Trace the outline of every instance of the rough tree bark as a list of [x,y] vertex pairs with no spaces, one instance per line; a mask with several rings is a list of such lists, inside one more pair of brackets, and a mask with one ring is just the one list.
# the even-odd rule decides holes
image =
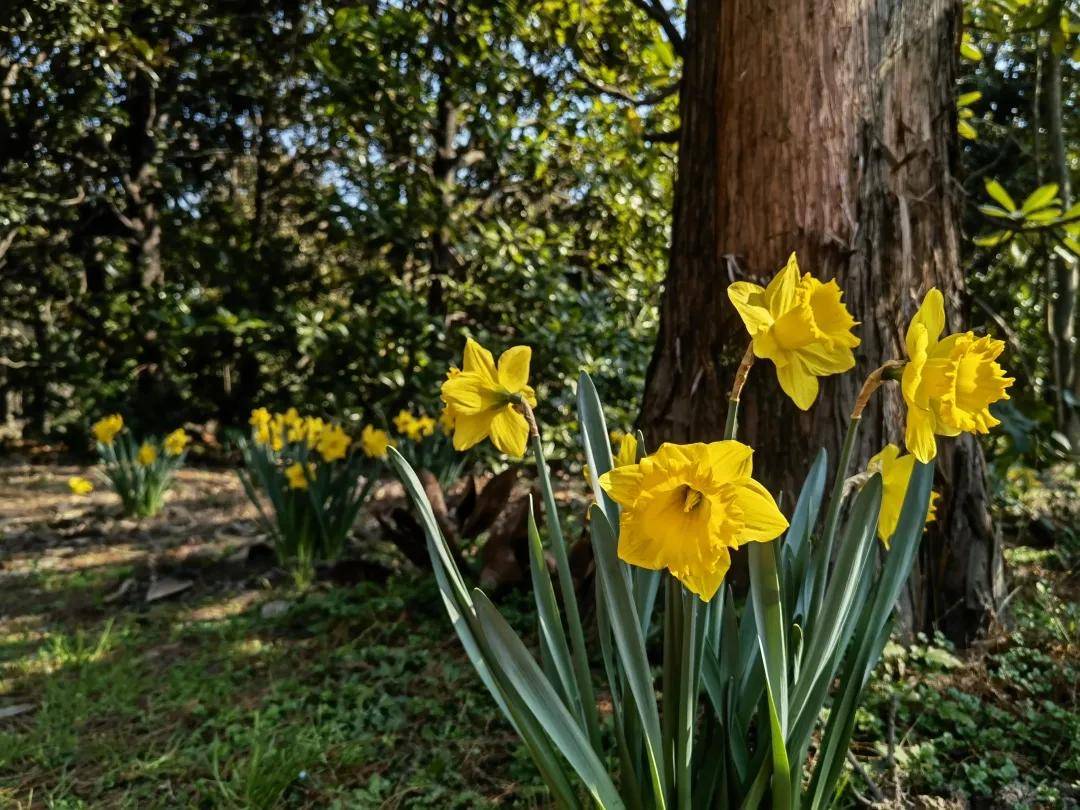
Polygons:
[[[820,400],[803,414],[780,391],[770,362],[758,361],[743,396],[740,437],[756,447],[755,470],[772,489],[795,493],[817,447],[824,443],[835,459],[857,388],[867,373],[886,359],[902,357],[902,333],[922,294],[935,284],[946,294],[950,330],[961,328],[964,282],[959,263],[957,203],[953,173],[956,155],[953,77],[961,6],[952,0],[794,0],[780,4],[751,0],[689,0],[687,16],[687,50],[681,102],[681,134],[670,267],[662,301],[660,334],[649,371],[641,422],[651,440],[711,440],[722,434],[727,387],[749,339],[726,295],[726,286],[737,278],[766,282],[796,249],[803,270],[838,282],[860,325],[856,371],[822,381]],[[943,493],[937,528],[926,538],[912,597],[915,627],[937,619],[953,638],[967,639],[998,601],[1002,587],[1001,552],[988,516],[983,455],[974,441],[968,438],[940,442],[938,489]],[[904,413],[897,390],[885,390],[863,417],[859,464],[888,441],[902,443]]]
[[[1067,260],[1056,254],[1048,257],[1052,266],[1051,295],[1047,324],[1053,352],[1053,370],[1058,427],[1068,438],[1075,453],[1080,453],[1080,411],[1070,400],[1070,396],[1080,399],[1080,355],[1077,351],[1076,328],[1077,293],[1080,288],[1080,262]],[[1059,186],[1059,196],[1065,210],[1072,205],[1071,180],[1064,133],[1063,83],[1063,61],[1068,57],[1054,51],[1054,36],[1049,36],[1046,50],[1045,100],[1048,137],[1053,179]],[[1058,11],[1050,18],[1056,20]]]

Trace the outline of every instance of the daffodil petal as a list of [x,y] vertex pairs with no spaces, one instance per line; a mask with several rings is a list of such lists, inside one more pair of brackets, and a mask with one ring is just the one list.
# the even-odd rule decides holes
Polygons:
[[749,334],[753,337],[767,330],[772,326],[774,319],[764,304],[764,289],[758,285],[748,282],[741,281],[730,284],[727,289],[729,299],[735,307]]
[[527,346],[516,346],[507,350],[500,356],[497,370],[499,383],[510,392],[516,394],[520,392],[527,386],[528,380],[531,356],[531,348]]
[[509,405],[496,412],[490,423],[489,431],[492,442],[501,452],[518,459],[524,455],[529,431],[527,422],[523,415]]
[[795,301],[800,279],[799,268],[794,251],[789,257],[785,266],[770,282],[764,292],[765,305],[774,318],[791,309]]
[[599,482],[604,491],[617,503],[628,506],[633,504],[637,497],[641,487],[642,473],[639,464],[626,464],[628,465],[614,467],[600,477]]
[[770,493],[757,481],[750,479],[738,486],[735,503],[741,510],[744,527],[739,540],[766,542],[774,539],[787,530],[789,523],[780,511]]
[[473,414],[463,414],[457,411],[456,416],[453,439],[454,450],[463,451],[469,449],[485,439],[489,433],[493,415],[488,410]]
[[853,352],[844,345],[835,345],[831,348],[824,343],[816,342],[795,350],[809,372],[817,376],[823,376],[842,373],[854,367],[855,363]]
[[748,478],[752,473],[752,460],[753,450],[749,446],[734,440],[726,440],[710,443],[707,447],[707,464],[712,475],[729,481],[740,481]]
[[928,463],[936,457],[936,442],[934,436],[934,428],[931,415],[923,409],[909,403],[905,434],[905,443],[909,451],[921,462]]
[[936,343],[945,327],[945,315],[943,294],[936,288],[931,288],[925,296],[916,314],[912,319],[907,332],[906,339],[909,357],[912,356],[912,332],[917,325],[921,325],[926,331],[929,345]]
[[[449,406],[455,409],[456,413],[469,415],[478,413],[491,405],[486,400],[491,398],[485,396],[486,384],[479,374],[463,372],[443,382],[441,389],[442,399]],[[406,414],[410,420],[402,420],[401,414],[394,420],[395,426],[399,431],[403,431],[411,419],[411,414]]]
[[777,365],[777,376],[782,389],[802,411],[808,410],[813,404],[817,396],[819,387],[817,378],[807,370],[801,361],[794,356],[791,361],[781,366]]
[[815,328],[812,311],[808,305],[803,304],[789,309],[778,317],[773,325],[772,334],[777,343],[782,349],[796,350],[822,338],[820,331]]
[[496,367],[491,352],[484,348],[472,338],[468,338],[466,344],[462,372],[480,374],[487,382],[494,383],[497,377]]

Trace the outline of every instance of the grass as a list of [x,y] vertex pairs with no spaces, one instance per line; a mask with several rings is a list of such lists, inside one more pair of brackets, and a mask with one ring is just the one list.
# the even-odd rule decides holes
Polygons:
[[[5,722],[0,733],[0,761],[6,763],[0,785],[0,805],[16,807],[32,800],[54,807],[193,807],[208,799],[213,806],[242,808],[403,806],[484,807],[509,794],[527,800],[533,780],[530,768],[441,622],[436,591],[424,585],[397,581],[386,587],[363,587],[302,595],[286,615],[263,620],[256,601],[239,613],[211,600],[157,607],[140,615],[121,615],[72,632],[56,627],[29,657],[4,656],[4,692],[36,707],[32,713]],[[217,608],[226,615],[198,619],[197,613]]]
[[[64,491],[64,468],[20,468],[0,471],[0,525],[5,582],[0,587],[0,708],[29,704],[29,712],[0,719],[0,807],[99,808],[438,808],[548,807],[546,797],[527,757],[474,674],[448,625],[434,584],[404,572],[385,583],[297,591],[267,564],[237,561],[235,552],[259,534],[234,479],[223,474],[187,471],[162,517],[138,525],[113,519],[107,494],[76,503]],[[898,807],[935,795],[936,807],[989,806],[1004,799],[1013,808],[1066,806],[1080,794],[1080,606],[1075,557],[1057,550],[1022,548],[1010,552],[1014,573],[1013,623],[973,650],[960,653],[938,639],[891,646],[859,720],[855,748],[862,773],[851,771],[845,805],[878,790]],[[146,605],[142,596],[151,577],[189,578],[194,585],[176,597]],[[532,626],[524,595],[510,596],[501,605],[527,636]],[[285,613],[262,610],[271,602],[287,602]]]

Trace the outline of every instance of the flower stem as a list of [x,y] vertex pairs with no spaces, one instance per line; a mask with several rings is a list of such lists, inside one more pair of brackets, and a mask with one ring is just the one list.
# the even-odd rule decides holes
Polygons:
[[588,661],[583,628],[565,542],[558,516],[549,472],[535,416],[527,402],[520,401],[518,405],[529,426],[532,449],[540,481],[551,550],[555,559],[558,578],[571,639],[574,672],[585,713],[586,727],[590,741],[595,750],[600,750],[600,737],[596,703]]
[[737,415],[742,390],[746,382],[750,369],[754,362],[753,343],[747,347],[736,373],[729,397],[723,438],[727,440],[734,439],[737,429]]
[[831,557],[843,499],[844,484],[853,451],[861,417],[853,415],[850,419],[846,431],[833,483],[821,541],[821,552],[818,557],[814,573],[812,596],[806,619],[808,625],[813,622],[819,610],[824,592],[829,563]]
[[823,532],[821,537],[822,553],[818,558],[814,574],[812,597],[807,618],[808,625],[818,613],[824,593],[826,579],[843,501],[843,491],[862,415],[871,397],[886,381],[898,379],[899,372],[905,365],[905,361],[893,360],[887,362],[869,374],[859,392],[849,420],[835,475]]
[[681,622],[681,650],[680,659],[682,666],[679,679],[679,715],[676,739],[676,781],[679,810],[692,810],[691,765],[697,708],[695,640],[699,598],[677,585],[678,595],[682,601]]

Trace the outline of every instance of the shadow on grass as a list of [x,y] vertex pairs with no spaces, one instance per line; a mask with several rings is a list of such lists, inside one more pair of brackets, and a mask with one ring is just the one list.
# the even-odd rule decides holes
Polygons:
[[[274,807],[287,797],[289,806],[322,807],[337,799],[349,807],[404,806],[484,807],[505,796],[539,804],[541,794],[528,763],[444,624],[436,591],[427,583],[399,580],[385,588],[372,586],[298,594],[283,591],[255,592],[237,607],[240,594],[206,594],[140,611],[125,610],[80,629],[52,627],[30,657],[6,666],[5,701],[34,705],[32,713],[0,721],[0,804],[15,807],[33,794],[36,800],[80,799],[96,806],[174,807],[179,806]],[[258,608],[269,598],[290,598],[291,610],[275,619],[263,619]]]

